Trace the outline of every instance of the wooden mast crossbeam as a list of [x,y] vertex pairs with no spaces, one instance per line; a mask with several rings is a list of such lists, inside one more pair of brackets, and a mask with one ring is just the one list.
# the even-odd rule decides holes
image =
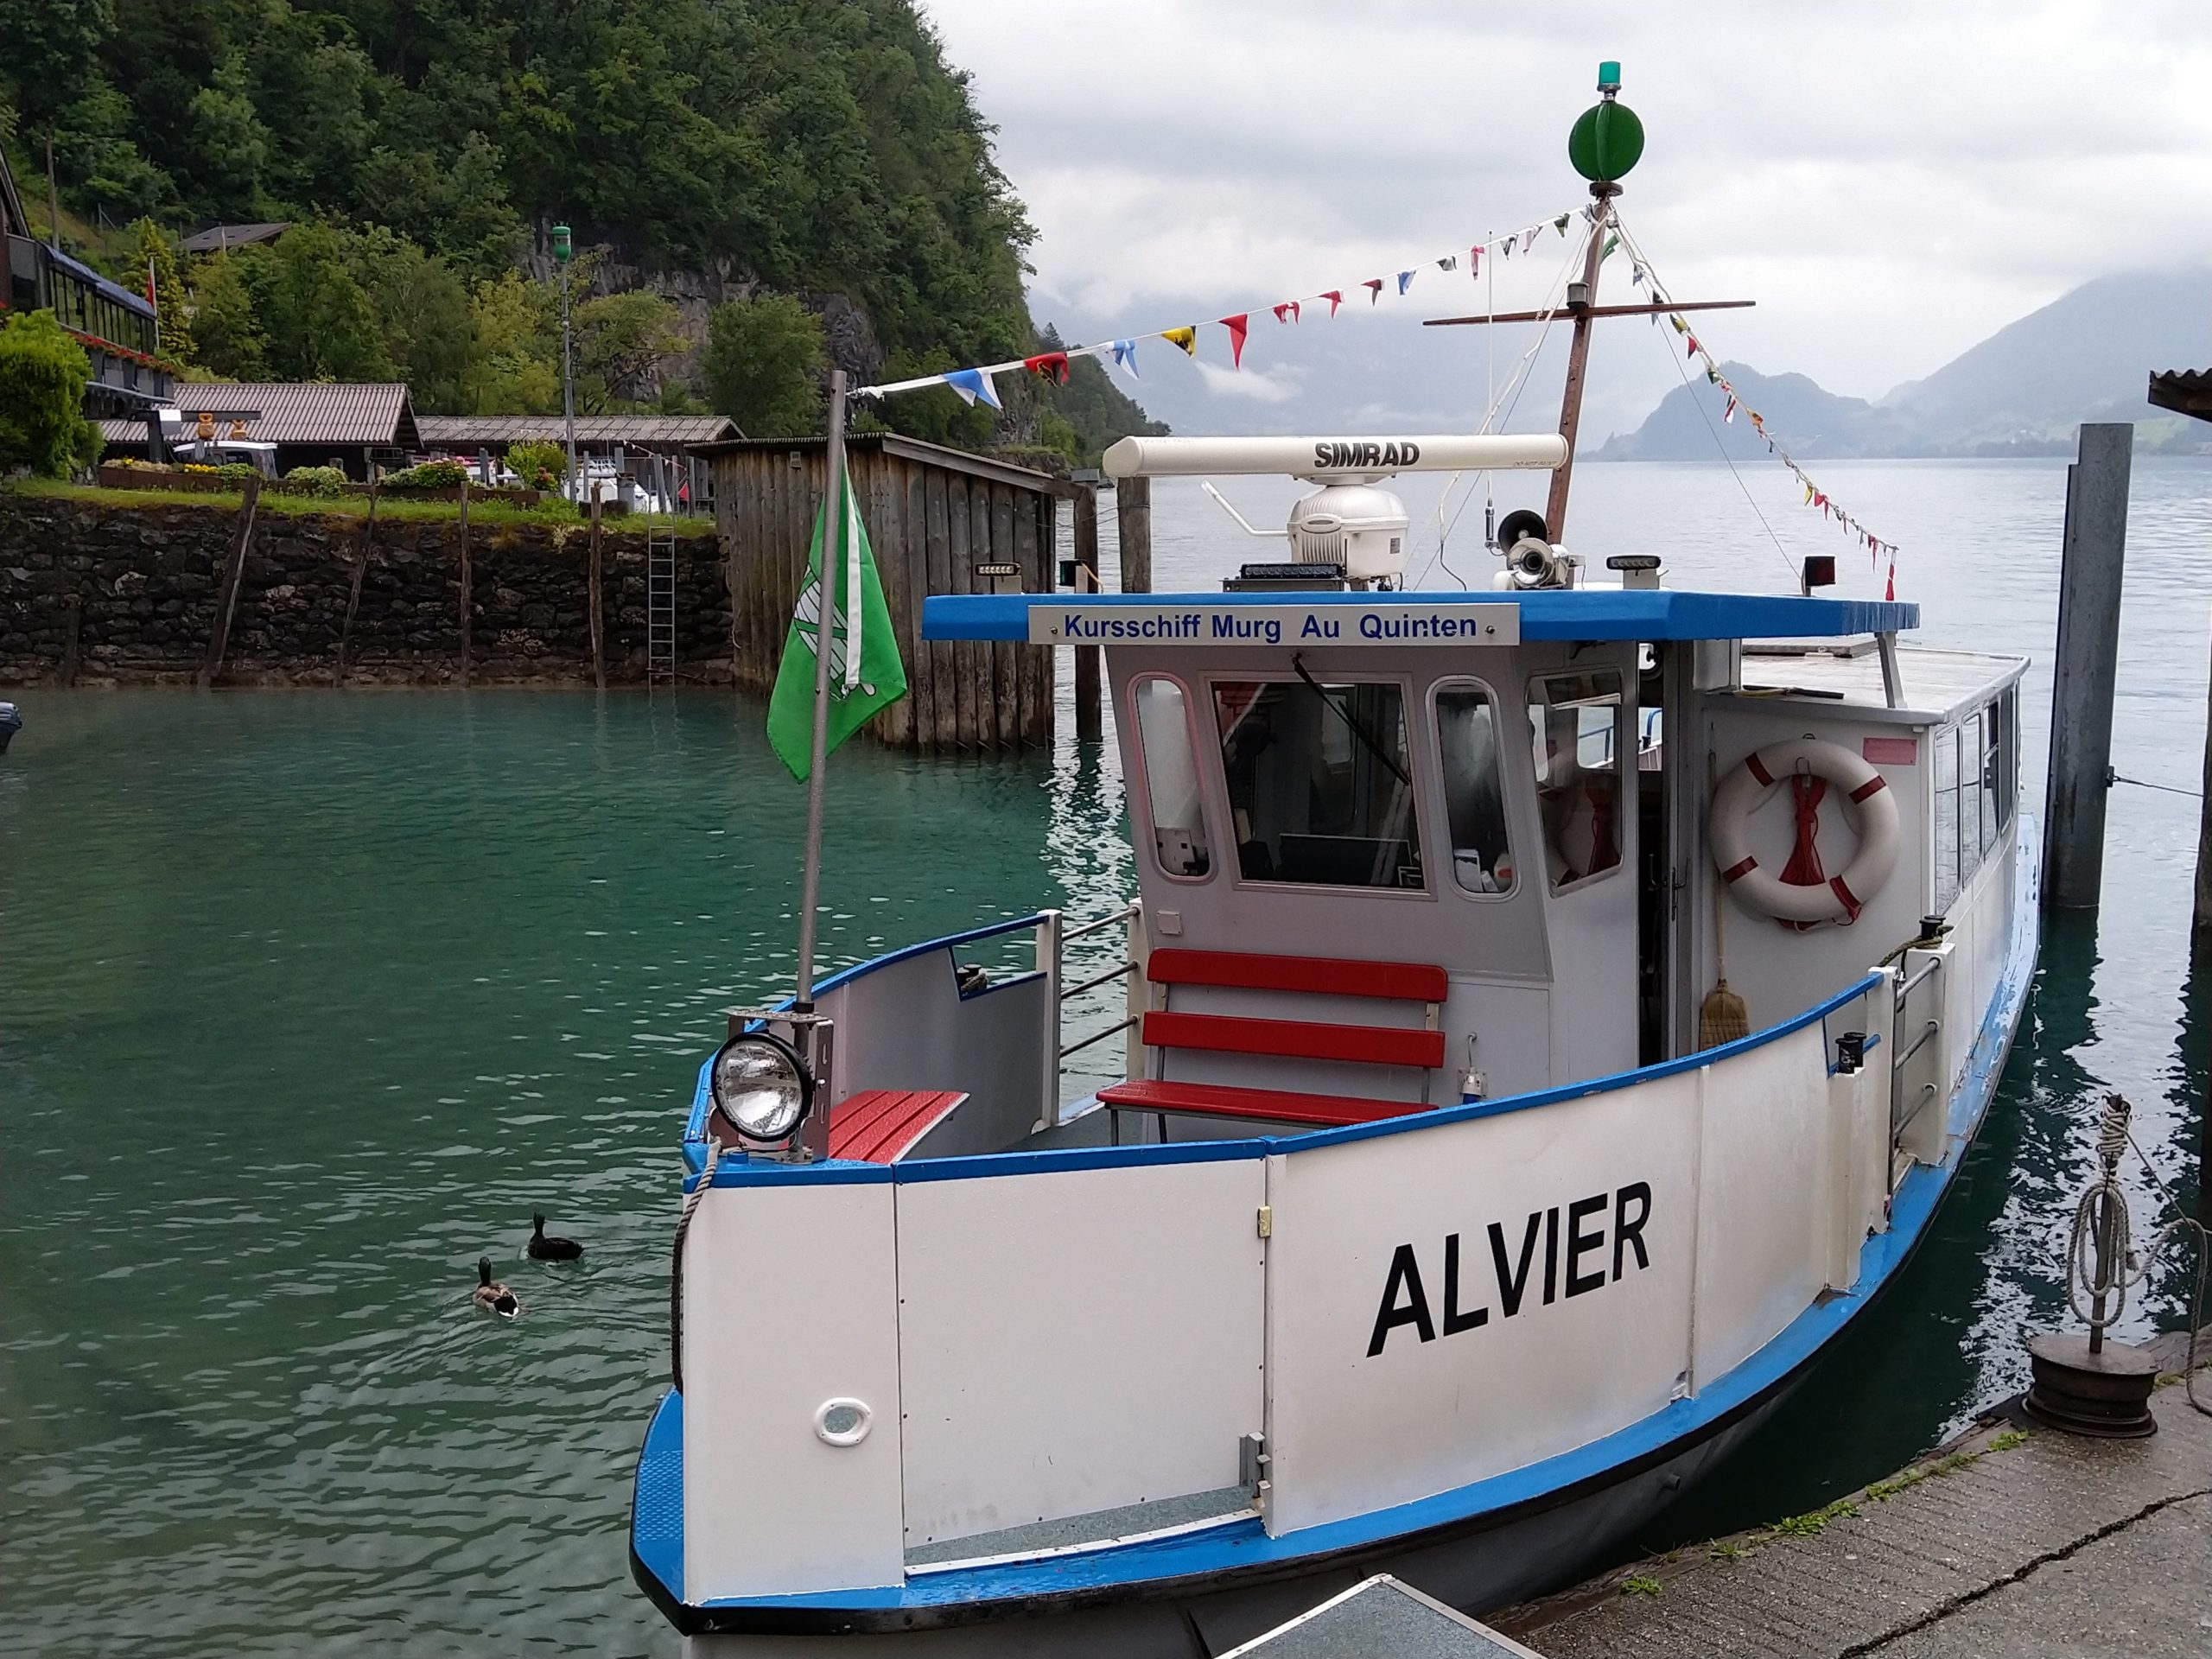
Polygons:
[[1753,300],[1674,302],[1639,305],[1569,307],[1565,305],[1550,311],[1529,311],[1424,320],[1425,327],[1473,325],[1567,319],[1669,315],[1677,312],[1749,308],[1757,304]]

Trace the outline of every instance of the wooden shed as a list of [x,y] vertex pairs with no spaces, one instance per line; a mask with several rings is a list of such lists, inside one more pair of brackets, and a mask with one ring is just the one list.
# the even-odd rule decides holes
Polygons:
[[[869,732],[891,745],[918,749],[1001,752],[1050,743],[1053,728],[1054,654],[1051,648],[1010,642],[923,642],[919,631],[925,594],[1002,591],[1049,592],[1055,587],[1057,502],[1070,486],[1050,476],[968,453],[888,434],[849,437],[847,461],[909,678],[909,694],[872,721]],[[696,447],[711,468],[715,519],[733,601],[733,659],[737,683],[765,692],[772,687],[806,567],[811,524],[823,493],[825,443],[818,440],[734,440]]]

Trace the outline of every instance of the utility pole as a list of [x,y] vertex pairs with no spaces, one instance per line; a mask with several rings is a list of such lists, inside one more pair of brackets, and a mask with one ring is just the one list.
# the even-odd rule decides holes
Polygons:
[[2109,766],[2133,429],[2131,423],[2085,423],[2079,429],[2078,459],[2068,472],[2053,685],[2051,746],[2045,815],[2042,902],[2047,909],[2093,909],[2100,902],[2108,791]]
[[46,166],[49,200],[49,246],[57,253],[61,252],[53,132],[50,127],[46,137]]
[[582,498],[577,468],[569,295],[569,266],[572,252],[571,227],[563,223],[552,226],[552,249],[561,276],[563,404],[567,461],[567,487],[571,499],[582,503]]

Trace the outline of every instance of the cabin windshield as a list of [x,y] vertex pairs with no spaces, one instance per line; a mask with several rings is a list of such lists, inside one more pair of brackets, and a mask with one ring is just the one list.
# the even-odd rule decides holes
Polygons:
[[1365,888],[1424,887],[1403,694],[1396,683],[1324,683],[1304,676],[1282,682],[1217,682],[1212,688],[1241,875],[1246,880]]

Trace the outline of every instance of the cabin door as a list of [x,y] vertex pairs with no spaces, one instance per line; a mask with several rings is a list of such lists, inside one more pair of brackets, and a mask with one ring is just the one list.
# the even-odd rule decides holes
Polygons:
[[1609,645],[1560,652],[1556,666],[1532,665],[1526,688],[1553,971],[1552,1077],[1555,1084],[1630,1070],[1640,1063],[1639,758],[1636,646]]

